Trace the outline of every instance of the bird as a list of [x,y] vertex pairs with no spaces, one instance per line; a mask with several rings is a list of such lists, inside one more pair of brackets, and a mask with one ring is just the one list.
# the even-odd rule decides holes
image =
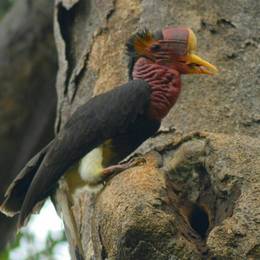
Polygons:
[[128,58],[129,81],[124,84],[102,94],[93,97],[75,111],[61,130],[57,133],[56,137],[31,159],[24,167],[10,185],[5,194],[5,199],[0,207],[0,211],[11,217],[18,214],[18,229],[26,224],[31,214],[42,205],[46,198],[52,194],[56,188],[59,180],[62,176],[71,180],[81,179],[81,183],[92,186],[97,185],[114,172],[123,170],[132,165],[128,162],[119,163],[124,159],[146,140],[157,132],[163,119],[174,105],[181,91],[181,74],[204,74],[213,75],[219,72],[215,66],[195,54],[197,47],[197,39],[193,31],[186,27],[173,27],[169,26],[153,33],[146,29],[134,33],[128,40],[126,44],[126,51]]

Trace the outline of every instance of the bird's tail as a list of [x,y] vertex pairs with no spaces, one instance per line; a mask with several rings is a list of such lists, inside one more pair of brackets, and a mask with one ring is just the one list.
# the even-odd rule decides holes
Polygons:
[[44,158],[47,151],[51,144],[50,142],[47,146],[46,146],[36,155],[29,161],[10,185],[5,195],[5,199],[1,206],[0,207],[0,211],[6,215],[12,217],[20,212],[21,208],[27,192],[34,177],[41,163]]

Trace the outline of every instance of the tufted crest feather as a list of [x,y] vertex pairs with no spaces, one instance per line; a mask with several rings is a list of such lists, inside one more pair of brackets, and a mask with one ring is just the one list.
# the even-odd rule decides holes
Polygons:
[[136,33],[130,37],[126,44],[126,48],[127,54],[129,58],[128,69],[129,67],[129,78],[132,79],[132,71],[134,64],[138,58],[138,57],[142,56],[146,56],[145,55],[147,51],[147,47],[150,46],[153,41],[154,40],[153,35],[148,29],[145,29]]
[[145,29],[142,31],[138,32],[129,38],[128,42],[126,44],[127,52],[129,56],[141,56],[146,54],[146,51],[147,47],[151,46],[151,45],[154,40],[153,34],[148,31],[150,30]]
[[132,71],[135,63],[137,59],[141,56],[146,56],[148,53],[148,47],[150,47],[154,41],[163,39],[162,31],[161,30],[154,32],[156,33],[152,33],[147,29],[145,27],[145,29],[136,33],[130,37],[126,44],[126,49],[129,60],[128,65],[128,74],[130,79],[132,79]]

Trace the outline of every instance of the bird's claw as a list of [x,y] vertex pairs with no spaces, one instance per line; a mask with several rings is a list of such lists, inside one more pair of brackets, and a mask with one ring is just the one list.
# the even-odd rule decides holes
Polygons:
[[146,163],[146,159],[143,157],[135,157],[126,162],[124,162],[120,164],[110,166],[104,169],[103,168],[102,174],[104,177],[105,178],[119,173],[132,167],[138,166],[142,165]]
[[126,163],[124,163],[128,165],[127,169],[128,168],[129,168],[137,166],[144,165],[146,163],[146,159],[143,157],[135,157],[131,159]]
[[153,136],[153,138],[156,137],[161,134],[173,133],[176,132],[176,128],[173,126],[169,126],[171,127],[160,127],[160,128]]

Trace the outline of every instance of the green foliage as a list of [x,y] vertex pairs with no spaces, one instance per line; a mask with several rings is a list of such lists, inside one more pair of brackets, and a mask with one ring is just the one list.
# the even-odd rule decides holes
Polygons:
[[0,252],[0,260],[9,260],[10,256],[10,252],[14,249],[18,248],[20,246],[20,242],[23,235],[24,234],[21,233],[17,234],[16,239],[16,240],[11,243],[4,251]]
[[[46,248],[27,257],[29,258],[26,259],[31,260],[49,259],[54,259],[53,256],[55,251],[55,247],[62,242],[65,242],[66,240],[64,232],[60,237],[59,239],[55,239],[52,234],[50,231],[46,239]],[[34,238],[33,237],[32,244],[34,240]]]
[[0,19],[4,16],[13,4],[15,1],[16,0],[1,0],[0,3]]
[[55,247],[61,243],[66,241],[65,235],[64,232],[60,233],[60,237],[54,236],[50,231],[46,237],[44,249],[37,251],[37,250],[34,245],[36,244],[35,234],[27,231],[23,231],[18,234],[15,241],[8,246],[4,251],[0,252],[0,260],[9,260],[12,251],[18,249],[22,246],[21,243],[26,244],[32,249],[28,253],[26,257],[26,260],[31,260],[50,259],[54,259],[55,249]]

